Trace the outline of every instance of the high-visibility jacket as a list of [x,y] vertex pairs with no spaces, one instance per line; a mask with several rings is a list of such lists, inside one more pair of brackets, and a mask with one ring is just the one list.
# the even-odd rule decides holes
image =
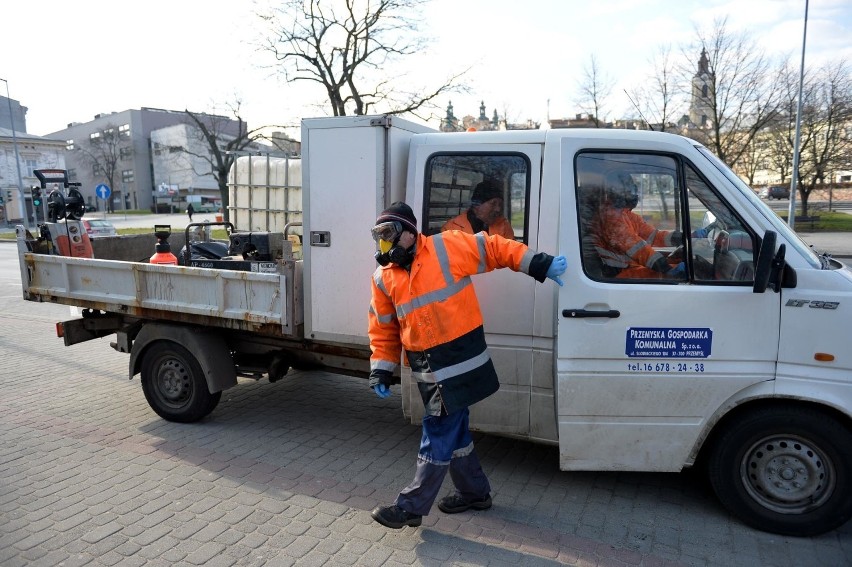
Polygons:
[[618,278],[658,278],[669,269],[664,256],[653,246],[674,246],[682,244],[682,234],[678,231],[659,230],[646,222],[637,214],[626,208],[618,208],[605,204],[597,213],[591,223],[591,231],[593,235],[595,248],[605,266],[618,269]]
[[415,247],[415,254],[409,270],[392,263],[377,269],[373,276],[368,332],[371,350],[371,370],[396,371],[404,347],[428,415],[450,414],[483,399],[496,391],[500,386],[485,343],[482,315],[470,276],[505,267],[527,274],[542,282],[554,257],[543,253],[536,253],[520,242],[482,233],[474,235],[457,231],[451,231],[432,236],[419,235]]
[[[507,218],[501,216],[488,226],[487,232],[490,236],[496,234],[508,239],[514,239],[515,237],[513,229]],[[475,233],[467,213],[465,212],[449,220],[442,226],[441,231],[454,230],[459,230],[468,233]]]

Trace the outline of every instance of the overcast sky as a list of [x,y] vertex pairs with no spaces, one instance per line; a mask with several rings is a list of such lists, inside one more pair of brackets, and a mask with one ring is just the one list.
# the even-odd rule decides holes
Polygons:
[[[270,61],[254,47],[260,26],[248,0],[147,0],[143,2],[104,0],[17,0],[0,4],[0,77],[7,80],[11,98],[28,107],[27,128],[30,134],[45,135],[65,128],[68,123],[90,121],[95,114],[145,107],[227,113],[224,103],[240,97],[243,116],[252,128],[269,124],[296,125],[301,117],[323,115],[314,102],[324,103],[323,93],[304,84],[288,85],[263,66]],[[412,59],[411,76],[420,80],[468,67],[469,95],[451,95],[438,100],[442,112],[451,98],[457,115],[476,114],[483,99],[490,117],[494,110],[514,121],[572,116],[579,112],[577,85],[593,53],[602,71],[615,82],[609,119],[632,114],[622,89],[633,89],[649,72],[651,58],[661,45],[671,44],[676,51],[695,37],[695,26],[709,29],[716,18],[727,17],[730,30],[747,30],[769,56],[791,55],[797,67],[801,53],[805,0],[434,0],[424,9],[422,28],[434,39],[427,58]],[[806,65],[844,58],[852,63],[852,0],[811,0],[809,4]],[[286,131],[298,138],[298,127]],[[0,82],[0,94],[5,95],[5,84]]]

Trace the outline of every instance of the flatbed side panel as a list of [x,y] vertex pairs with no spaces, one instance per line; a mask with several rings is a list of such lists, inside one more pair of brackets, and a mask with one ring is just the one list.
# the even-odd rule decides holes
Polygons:
[[288,330],[291,323],[287,317],[285,275],[159,265],[141,263],[64,257],[26,253],[24,260],[27,268],[28,280],[24,280],[24,290],[31,295],[65,299],[61,303],[73,304],[74,300],[84,302],[93,302],[127,307],[128,311],[152,313],[158,310],[227,319],[233,319],[256,324],[277,324]]

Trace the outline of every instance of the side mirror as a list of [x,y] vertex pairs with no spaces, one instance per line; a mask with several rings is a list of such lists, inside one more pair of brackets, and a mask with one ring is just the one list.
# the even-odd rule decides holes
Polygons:
[[753,288],[753,293],[764,293],[770,285],[776,293],[780,292],[782,279],[785,263],[786,245],[782,244],[776,253],[775,248],[777,240],[777,234],[773,231],[768,231],[764,234],[758,255]]

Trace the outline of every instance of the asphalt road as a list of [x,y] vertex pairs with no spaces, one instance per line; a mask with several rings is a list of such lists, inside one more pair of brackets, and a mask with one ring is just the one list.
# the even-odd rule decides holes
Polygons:
[[15,245],[1,245],[0,256],[0,565],[319,565],[670,566],[847,566],[852,564],[852,522],[829,534],[812,538],[783,537],[747,528],[725,512],[700,476],[693,473],[669,474],[559,471],[556,448],[487,435],[475,435],[475,442],[493,486],[493,509],[449,516],[434,509],[421,527],[390,531],[373,522],[368,513],[374,506],[389,503],[412,476],[421,431],[402,417],[398,391],[386,400],[377,399],[362,380],[321,372],[294,372],[274,384],[241,379],[239,386],[226,391],[218,408],[203,422],[185,425],[162,421],[147,405],[138,380],[127,380],[127,356],[111,350],[108,337],[66,348],[55,335],[54,322],[70,318],[68,307],[22,301]]

